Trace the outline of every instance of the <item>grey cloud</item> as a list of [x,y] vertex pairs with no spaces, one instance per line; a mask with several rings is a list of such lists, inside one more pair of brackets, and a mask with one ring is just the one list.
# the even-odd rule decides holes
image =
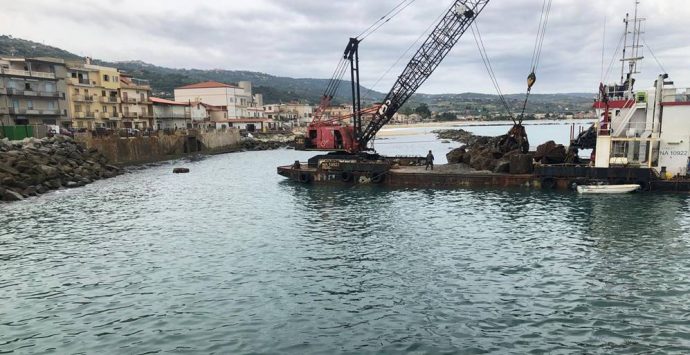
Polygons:
[[[336,0],[332,1],[312,0],[193,1],[173,0],[144,1],[124,0],[98,1],[74,0],[68,1],[24,0],[7,2],[0,16],[0,32],[47,43],[78,53],[111,60],[139,59],[159,65],[188,68],[249,70],[294,77],[330,77],[349,37],[358,34],[400,1]],[[623,29],[621,19],[633,6],[633,0],[587,1],[554,0],[552,12],[535,90],[541,92],[595,91],[601,76],[601,52],[605,17],[607,30],[605,63],[607,67]],[[540,0],[492,0],[477,22],[497,76],[505,92],[520,92],[524,89],[542,4]],[[364,84],[372,85],[449,5],[452,1],[418,0],[406,10],[363,43],[361,52]],[[685,40],[685,20],[690,13],[690,4],[685,0],[644,1],[640,12],[648,18],[645,37],[676,82],[690,84],[690,75],[685,68],[690,49]],[[421,90],[430,93],[475,91],[494,92],[469,32]],[[642,67],[643,71],[638,82],[648,86],[660,70],[649,53]],[[412,53],[411,52],[385,76],[376,89],[386,92]],[[619,75],[619,63],[615,60],[610,81]]]

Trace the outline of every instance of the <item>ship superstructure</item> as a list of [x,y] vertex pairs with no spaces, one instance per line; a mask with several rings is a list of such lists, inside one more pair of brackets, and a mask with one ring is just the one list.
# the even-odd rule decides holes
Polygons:
[[638,72],[638,62],[643,59],[641,41],[643,19],[638,18],[636,7],[634,18],[626,14],[624,46],[621,70],[621,82],[608,85],[600,85],[599,95],[594,105],[599,118],[596,127],[597,136],[594,157],[594,166],[599,168],[620,167],[630,167],[653,168],[663,177],[687,175],[690,146],[690,88],[677,89],[666,73],[659,75],[652,88],[641,90],[635,90],[635,76]]

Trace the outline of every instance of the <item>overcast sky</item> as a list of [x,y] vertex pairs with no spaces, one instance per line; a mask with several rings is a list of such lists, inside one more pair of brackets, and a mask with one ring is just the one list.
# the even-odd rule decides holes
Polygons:
[[[330,78],[349,37],[358,34],[396,5],[400,0],[101,0],[0,0],[0,33],[56,46],[78,54],[111,61],[139,60],[167,67],[258,71],[280,76],[318,78]],[[533,93],[596,92],[602,71],[602,46],[606,27],[605,67],[609,66],[623,31],[623,17],[634,10],[634,0],[554,0],[536,85]],[[501,87],[505,93],[524,92],[543,0],[492,0],[478,19],[478,24]],[[377,81],[452,2],[448,0],[416,0],[412,5],[363,43],[360,50],[363,85],[383,92],[388,90],[410,57],[411,52],[376,85]],[[640,13],[646,19],[644,38],[665,69],[679,86],[690,86],[690,45],[687,22],[690,17],[690,0],[641,0]],[[495,92],[487,76],[471,33],[467,33],[439,68],[419,91],[425,93]],[[637,86],[650,86],[661,70],[646,47]],[[619,54],[608,77],[611,82],[620,76]]]

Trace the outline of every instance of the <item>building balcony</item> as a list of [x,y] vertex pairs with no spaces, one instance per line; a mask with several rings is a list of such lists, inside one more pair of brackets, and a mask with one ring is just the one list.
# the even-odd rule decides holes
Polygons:
[[131,104],[137,104],[141,102],[138,99],[134,98],[122,98],[122,103]]
[[95,117],[95,113],[93,112],[76,112],[75,114],[75,118],[82,119],[94,119]]
[[182,114],[169,114],[165,115],[159,115],[154,117],[159,120],[174,119],[187,119],[191,120],[191,116],[190,115]]
[[15,108],[9,107],[11,108],[0,109],[0,113],[6,113],[14,115],[33,115],[37,116],[41,115],[46,116],[60,116],[60,111],[56,109],[45,109],[25,108],[27,109],[21,108]]
[[121,114],[119,113],[101,112],[103,113],[96,113],[97,118],[104,120],[120,120],[121,118]]
[[100,96],[99,101],[102,103],[120,103],[121,101],[119,97],[115,96]]
[[71,84],[76,85],[84,85],[93,86],[89,79],[87,78],[68,78],[68,82]]
[[[22,90],[10,88],[4,90],[6,95],[13,96],[39,97],[52,98],[60,98],[60,93],[55,91],[51,92],[44,91],[28,90]],[[2,90],[0,90],[0,94],[3,94]]]
[[55,73],[45,72],[29,71],[23,70],[4,68],[0,68],[0,75],[37,78],[46,79],[50,79],[55,80],[56,78]]
[[78,102],[93,102],[94,100],[93,96],[89,95],[74,95],[73,97],[72,95],[72,100]]
[[123,118],[130,119],[135,119],[139,118],[140,114],[141,113],[135,112],[123,112],[122,114]]

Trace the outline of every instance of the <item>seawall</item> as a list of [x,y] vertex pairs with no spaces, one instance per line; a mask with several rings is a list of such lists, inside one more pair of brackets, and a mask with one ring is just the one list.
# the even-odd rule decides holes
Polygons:
[[177,158],[185,155],[198,153],[215,154],[235,151],[240,148],[240,134],[237,128],[205,132],[192,131],[186,132],[182,131],[169,134],[161,133],[149,136],[122,137],[114,136],[95,137],[89,134],[80,134],[75,137],[77,141],[83,143],[88,149],[96,149],[106,157],[112,163],[120,166],[154,162]]

